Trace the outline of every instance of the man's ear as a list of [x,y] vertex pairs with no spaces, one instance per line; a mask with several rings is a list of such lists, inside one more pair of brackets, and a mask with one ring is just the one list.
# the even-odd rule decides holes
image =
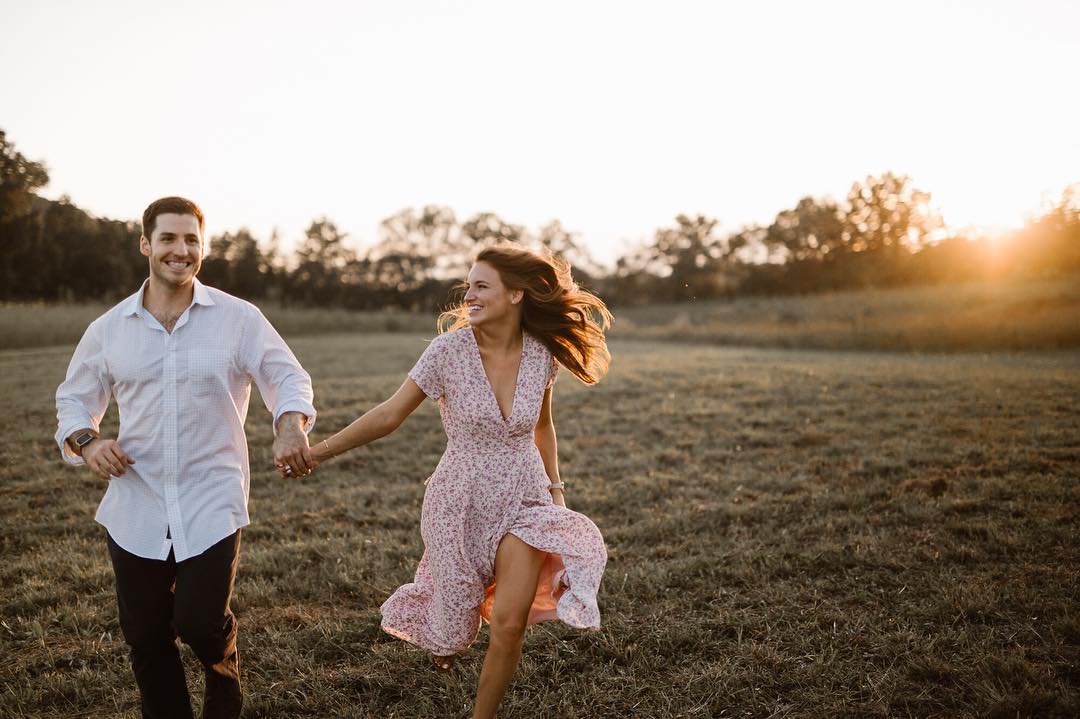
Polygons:
[[139,245],[141,254],[148,257],[150,256],[150,240],[144,235],[140,237],[140,241]]

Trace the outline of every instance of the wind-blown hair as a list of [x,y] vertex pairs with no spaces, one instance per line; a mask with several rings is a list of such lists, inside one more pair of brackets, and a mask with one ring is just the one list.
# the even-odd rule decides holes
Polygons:
[[[579,287],[572,278],[570,265],[561,258],[544,256],[517,246],[505,243],[483,249],[476,257],[475,262],[484,262],[495,268],[507,289],[524,291],[522,321],[523,328],[544,344],[561,365],[586,384],[594,384],[607,373],[610,363],[610,355],[603,332],[611,325],[612,315],[599,297]],[[462,301],[441,314],[438,321],[440,333],[469,326],[467,305]]]

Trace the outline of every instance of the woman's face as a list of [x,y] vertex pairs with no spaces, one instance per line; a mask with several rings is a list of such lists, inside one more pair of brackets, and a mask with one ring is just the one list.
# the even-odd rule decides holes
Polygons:
[[497,269],[484,262],[476,262],[469,271],[467,278],[468,289],[464,298],[468,311],[468,319],[471,326],[500,321],[512,313],[520,302],[523,294],[522,290],[509,290],[503,283]]

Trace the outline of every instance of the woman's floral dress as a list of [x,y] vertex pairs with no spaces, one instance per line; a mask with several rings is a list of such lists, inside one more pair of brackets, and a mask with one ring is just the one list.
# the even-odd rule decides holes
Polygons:
[[598,528],[587,516],[553,504],[548,487],[549,480],[533,436],[545,391],[554,383],[558,366],[545,345],[524,332],[520,365],[509,418],[503,417],[484,370],[479,349],[470,327],[436,336],[408,374],[426,395],[438,401],[447,440],[446,450],[427,484],[421,516],[421,532],[425,548],[412,583],[401,586],[381,607],[383,630],[441,656],[456,654],[470,645],[478,633],[481,617],[490,620],[496,551],[503,536],[510,534],[547,553],[528,623],[557,618],[576,628],[599,628],[597,594],[607,559],[606,548]]

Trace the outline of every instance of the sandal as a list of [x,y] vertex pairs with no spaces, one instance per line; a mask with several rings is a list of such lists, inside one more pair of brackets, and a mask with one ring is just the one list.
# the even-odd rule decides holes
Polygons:
[[433,664],[436,669],[441,672],[449,672],[453,667],[456,659],[456,655],[440,656],[433,655]]

